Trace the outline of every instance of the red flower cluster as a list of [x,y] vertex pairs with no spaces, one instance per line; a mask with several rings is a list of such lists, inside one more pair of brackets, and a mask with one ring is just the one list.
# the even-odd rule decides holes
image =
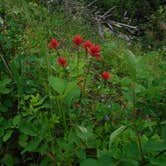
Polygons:
[[100,52],[100,46],[98,45],[92,45],[90,48],[90,54],[91,52],[92,56],[95,55],[95,54]]
[[79,45],[83,44],[83,37],[82,39],[80,35],[78,35],[74,37],[72,41],[74,41],[72,42],[78,46],[81,46]]
[[97,58],[95,59],[100,59],[101,55],[100,52],[101,50],[99,45],[93,45],[91,41],[88,41],[84,43],[83,46],[88,53],[89,51],[89,53],[91,56]]
[[102,78],[105,80],[107,80],[111,79],[110,73],[106,71],[105,70],[102,74]]
[[88,51],[92,45],[92,42],[91,41],[87,41],[83,44],[83,48],[84,47],[86,51]]
[[97,58],[95,59],[100,59],[101,55],[100,52],[101,50],[99,45],[92,45],[89,49],[89,54],[90,52],[91,56]]
[[73,39],[72,41],[74,41],[72,42],[78,46],[82,46],[81,45],[85,48],[86,52],[88,52],[91,56],[97,58],[95,59],[100,59],[101,56],[100,51],[100,46],[99,45],[95,45],[90,41],[89,40],[84,43],[82,42],[84,41],[83,38],[82,39],[80,35],[76,35]]
[[[83,37],[82,39],[80,35],[76,35],[73,39],[72,42],[78,46],[81,46],[81,44],[86,51],[87,52],[93,57],[97,58],[95,59],[100,59],[101,55],[100,52],[101,50],[99,45],[95,45],[90,41],[89,40],[85,42],[84,43]],[[60,42],[59,42],[54,38],[52,38],[48,44],[48,48],[53,49],[54,49],[60,46]],[[67,66],[67,62],[65,57],[59,57],[57,61],[57,62],[60,66],[65,67]],[[108,80],[111,79],[111,76],[109,72],[108,71],[104,71],[101,76],[104,80]],[[76,106],[79,106],[79,103],[76,103]]]
[[48,44],[48,48],[52,49],[56,48],[60,46],[60,42],[59,42],[54,38],[52,38]]
[[62,57],[59,57],[57,61],[60,66],[65,67],[67,66],[66,58]]

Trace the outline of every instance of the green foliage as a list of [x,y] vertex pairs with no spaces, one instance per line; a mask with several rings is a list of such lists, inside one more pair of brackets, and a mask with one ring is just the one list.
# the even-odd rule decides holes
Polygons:
[[[18,165],[38,165],[42,166],[49,165],[62,165],[66,166],[75,165],[113,166],[130,165],[136,166],[141,165],[147,165],[162,166],[165,162],[166,141],[165,100],[165,64],[164,57],[165,53],[160,50],[145,53],[132,46],[129,48],[124,41],[109,36],[104,42],[97,36],[92,28],[88,26],[89,31],[82,21],[80,21],[70,17],[70,21],[59,11],[51,13],[43,6],[32,1],[8,0],[10,1],[0,1],[0,11],[6,25],[1,26],[0,43],[0,163],[7,166]],[[101,60],[97,60],[87,56],[85,50],[81,47],[77,47],[71,43],[73,36],[79,32],[86,40],[90,39],[95,43],[99,43],[101,47]],[[53,50],[46,48],[51,37],[56,37],[61,43],[60,48]],[[67,66],[63,67],[57,64],[57,57],[64,56],[67,60]],[[111,75],[111,80],[103,80],[100,74],[104,71],[109,71]]]

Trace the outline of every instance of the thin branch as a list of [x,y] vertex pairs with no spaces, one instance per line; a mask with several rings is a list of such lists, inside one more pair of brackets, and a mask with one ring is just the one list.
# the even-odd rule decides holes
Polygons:
[[163,150],[157,154],[154,158],[157,158],[166,152],[166,149]]
[[114,6],[111,8],[102,15],[101,18],[105,19],[109,14],[110,16],[110,13],[117,7],[115,6]]
[[114,25],[115,26],[119,27],[119,28],[123,26],[124,27],[125,27],[137,30],[137,26],[133,26],[126,24],[118,22],[111,20],[109,20],[109,23]]
[[95,0],[93,1],[86,6],[89,7],[96,3],[98,0]]
[[11,78],[14,78],[11,70],[10,71],[10,67],[8,63],[4,57],[5,54],[3,49],[0,43],[0,49],[2,53],[1,55],[0,53],[0,56],[4,65],[6,68]]

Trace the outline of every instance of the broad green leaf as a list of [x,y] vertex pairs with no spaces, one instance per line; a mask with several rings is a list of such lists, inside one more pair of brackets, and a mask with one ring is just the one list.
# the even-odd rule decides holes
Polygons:
[[8,111],[8,107],[3,104],[0,102],[0,112],[7,112]]
[[7,130],[5,135],[3,137],[3,141],[6,142],[11,136],[13,132],[12,130]]
[[144,128],[151,127],[157,125],[157,122],[155,121],[145,121]]
[[86,159],[80,162],[80,166],[100,166],[98,161],[94,159],[89,158],[87,159]]
[[162,141],[158,142],[160,141],[149,140],[144,146],[145,151],[148,152],[154,152],[159,151],[166,150],[166,142]]
[[85,134],[89,132],[88,131],[87,128],[80,126],[78,126],[79,130],[83,133]]
[[127,66],[130,74],[133,80],[136,80],[136,75],[137,61],[135,55],[129,50],[127,50],[125,54],[125,58],[127,62]]
[[64,93],[64,97],[68,96],[67,95],[71,90],[77,86],[77,82],[71,82],[69,83],[68,83]]
[[11,79],[3,79],[5,80],[1,80],[0,83],[0,94],[8,94],[11,90],[10,89],[6,87],[8,83],[9,84],[11,81]]
[[92,138],[93,138],[94,135],[91,130],[86,128],[82,126],[78,126],[77,136],[82,139],[85,140]]
[[139,165],[138,161],[136,161],[132,159],[122,159],[115,165],[120,166],[139,166]]
[[13,117],[12,122],[14,126],[14,127],[19,125],[19,124],[21,120],[21,116],[19,115],[15,115],[17,116]]
[[72,90],[71,87],[69,92],[68,90],[68,94],[67,92],[65,99],[65,103],[69,106],[72,105],[72,102],[78,100],[80,96],[81,93],[79,87],[76,85],[72,87]]
[[13,166],[14,165],[14,161],[12,155],[8,154],[5,154],[4,158],[2,159],[2,163],[6,165],[4,166]]
[[111,155],[107,155],[105,156],[101,156],[103,157],[99,158],[99,166],[114,166],[114,164],[110,156]]
[[61,95],[64,93],[65,89],[67,84],[65,80],[58,78],[59,77],[50,76],[48,79],[50,85],[55,91]]
[[1,126],[0,128],[0,136],[1,138],[4,134],[4,130]]
[[161,157],[163,158],[155,159],[150,160],[150,163],[154,166],[165,166],[166,164],[166,157]]
[[51,157],[49,157],[45,156],[47,157],[43,157],[42,161],[41,161],[39,166],[53,166],[52,161],[50,158]]
[[163,140],[164,140],[165,143],[166,141],[166,125],[162,127],[162,131],[161,135]]
[[123,131],[127,129],[127,126],[123,126],[125,125],[122,126],[114,131],[110,136],[109,145],[110,148],[112,144],[115,140]]
[[24,134],[20,134],[19,137],[19,141],[18,142],[21,147],[26,147],[28,143],[27,143],[29,136],[28,136]]

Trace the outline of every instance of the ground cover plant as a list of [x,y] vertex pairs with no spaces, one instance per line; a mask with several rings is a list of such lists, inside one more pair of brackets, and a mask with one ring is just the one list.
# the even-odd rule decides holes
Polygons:
[[140,51],[137,45],[133,46],[123,41],[108,33],[105,41],[98,36],[94,28],[85,23],[81,18],[66,18],[62,11],[50,13],[47,8],[37,3],[21,0],[14,1],[0,1],[0,12],[3,22],[0,27],[1,32],[0,37],[0,165],[13,166],[17,165],[44,166],[74,166],[78,165],[83,166],[141,166],[145,165],[160,166],[165,166],[166,162],[166,145],[165,80],[165,54],[164,50],[159,50],[148,52]]

